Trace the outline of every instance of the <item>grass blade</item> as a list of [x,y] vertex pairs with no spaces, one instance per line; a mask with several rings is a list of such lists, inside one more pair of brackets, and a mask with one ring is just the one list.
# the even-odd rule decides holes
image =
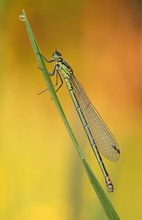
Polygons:
[[120,219],[117,213],[106,195],[98,181],[88,164],[83,154],[75,137],[68,122],[64,112],[60,103],[57,96],[46,67],[46,66],[42,57],[37,54],[40,53],[40,49],[39,49],[38,45],[31,28],[26,16],[24,9],[22,13],[20,16],[20,20],[25,22],[26,27],[29,37],[32,47],[38,63],[39,67],[41,67],[42,70],[41,70],[46,83],[50,93],[56,106],[59,113],[71,138],[73,142],[81,160],[82,161],[88,176],[93,188],[96,193],[101,204],[109,220],[118,220]]

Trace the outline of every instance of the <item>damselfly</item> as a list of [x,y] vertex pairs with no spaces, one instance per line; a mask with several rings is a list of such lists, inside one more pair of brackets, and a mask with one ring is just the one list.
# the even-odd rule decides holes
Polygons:
[[40,54],[47,63],[55,62],[54,69],[52,73],[49,75],[54,76],[52,75],[56,74],[56,86],[58,83],[58,77],[60,78],[61,82],[61,84],[56,91],[62,86],[63,82],[62,77],[63,77],[66,83],[66,85],[71,97],[82,124],[93,151],[104,176],[108,192],[113,192],[114,188],[111,180],[107,171],[100,155],[100,152],[105,157],[111,161],[115,161],[119,158],[120,154],[120,151],[116,141],[115,140],[112,134],[93,105],[91,103],[86,93],[81,85],[73,73],[73,71],[69,64],[63,59],[61,54],[59,51],[55,51],[52,55],[52,60],[48,60],[41,54]]

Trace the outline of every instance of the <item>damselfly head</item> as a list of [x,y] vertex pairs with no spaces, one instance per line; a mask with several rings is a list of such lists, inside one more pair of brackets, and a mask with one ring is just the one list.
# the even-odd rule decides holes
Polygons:
[[61,53],[60,52],[56,50],[54,53],[53,51],[52,58],[57,59],[59,59],[61,57]]

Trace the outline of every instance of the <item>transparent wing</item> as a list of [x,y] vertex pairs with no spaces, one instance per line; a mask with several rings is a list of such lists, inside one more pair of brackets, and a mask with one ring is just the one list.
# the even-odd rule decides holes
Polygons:
[[120,154],[120,151],[118,145],[110,131],[99,114],[95,108],[91,103],[83,88],[79,82],[74,75],[72,75],[70,80],[74,89],[79,103],[81,107],[83,113],[87,121],[91,131],[92,135],[93,136],[98,149],[104,157],[105,157],[111,161],[115,161],[119,158]]

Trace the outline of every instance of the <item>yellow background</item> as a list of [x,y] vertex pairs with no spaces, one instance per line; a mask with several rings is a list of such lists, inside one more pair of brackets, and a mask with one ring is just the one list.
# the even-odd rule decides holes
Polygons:
[[[112,163],[105,159],[104,161],[112,179],[115,187],[114,193],[108,196],[122,219],[142,219],[142,170],[142,78],[142,9],[140,1],[106,1],[84,1],[74,0],[70,1],[60,0],[35,1],[31,0],[23,1],[9,1],[1,0],[0,7],[0,113],[0,220],[43,220],[47,219],[52,220],[79,220],[106,219],[104,212],[88,180],[84,169],[74,148],[73,144],[53,103],[48,92],[39,96],[35,95],[46,87],[43,80],[30,44],[25,27],[18,17],[23,7],[26,12],[42,53],[49,59],[55,49],[60,50],[65,58],[73,68],[76,76],[82,84],[91,100],[102,116],[118,141],[121,151],[121,156],[118,162]],[[90,148],[65,85],[57,93],[76,136],[94,172],[105,190],[105,185],[102,175],[95,158]],[[53,64],[48,64],[49,70],[53,69]]]

